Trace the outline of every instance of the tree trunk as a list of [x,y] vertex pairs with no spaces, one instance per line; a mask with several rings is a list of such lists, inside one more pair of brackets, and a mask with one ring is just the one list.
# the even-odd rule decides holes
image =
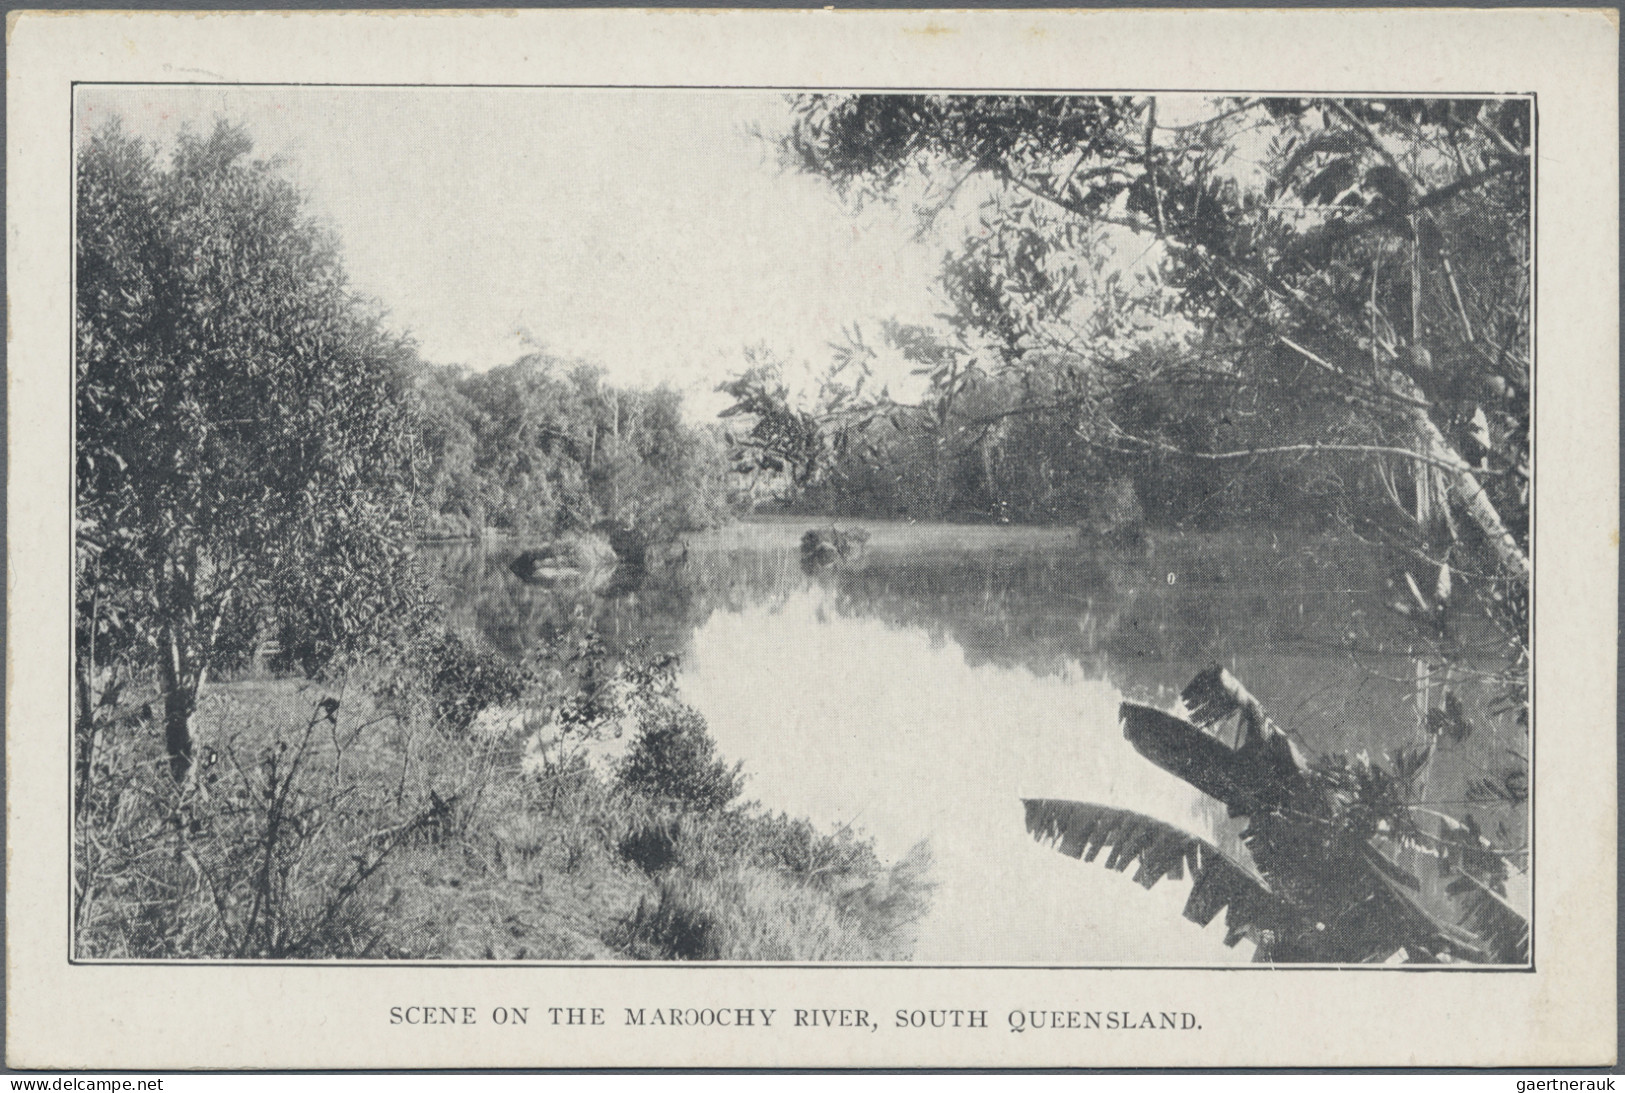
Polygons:
[[[1467,515],[1480,530],[1506,574],[1526,585],[1530,575],[1530,563],[1525,552],[1504,522],[1469,465],[1454,449],[1422,406],[1412,406],[1408,412],[1416,431],[1423,456],[1454,468],[1447,473],[1450,491]],[[1390,387],[1398,394],[1415,402],[1425,398],[1418,385],[1407,375],[1390,369]]]
[[983,434],[980,445],[980,456],[984,479],[984,486],[990,507],[995,517],[999,514],[1000,496],[997,482],[995,476],[991,451],[992,446],[991,431]]
[[1425,464],[1413,464],[1411,469],[1415,498],[1415,519],[1418,526],[1426,533],[1431,530],[1433,522],[1432,502],[1433,494],[1433,484],[1432,467]]
[[165,697],[165,736],[171,774],[177,782],[184,782],[190,775],[193,759],[192,720],[196,705],[195,694],[183,689],[168,692]]
[[172,775],[177,782],[184,782],[190,774],[193,757],[192,720],[196,708],[197,686],[188,679],[178,641],[173,630],[168,629],[165,655],[160,658],[160,681],[164,701],[165,743]]

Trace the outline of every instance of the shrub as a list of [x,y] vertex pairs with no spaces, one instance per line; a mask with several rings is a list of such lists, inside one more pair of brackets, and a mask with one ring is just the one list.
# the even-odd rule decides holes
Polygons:
[[466,732],[482,711],[490,707],[514,703],[521,697],[530,681],[529,673],[495,651],[475,643],[452,630],[443,630],[428,643],[423,660],[435,720],[442,728],[455,733]]
[[637,958],[679,960],[778,960],[783,959],[904,960],[912,954],[916,926],[929,909],[932,890],[930,849],[922,842],[889,868],[875,855],[872,842],[844,828],[825,835],[807,821],[745,808],[714,813],[648,811],[633,797],[626,807],[645,816],[629,827],[617,846],[621,856],[653,877],[658,895],[644,899],[605,940]]
[[672,701],[642,712],[639,730],[618,773],[621,786],[696,812],[709,813],[721,811],[743,791],[742,762],[730,766],[718,756],[704,719],[696,710]]

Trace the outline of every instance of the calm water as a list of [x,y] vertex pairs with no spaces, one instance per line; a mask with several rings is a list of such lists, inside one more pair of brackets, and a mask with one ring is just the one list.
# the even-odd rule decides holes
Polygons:
[[[1211,662],[1226,664],[1310,752],[1366,750],[1377,761],[1400,744],[1422,741],[1423,710],[1441,700],[1413,624],[1390,609],[1397,575],[1365,550],[1320,537],[1290,541],[1267,533],[1167,538],[1142,551],[1083,546],[1070,530],[864,522],[873,539],[858,563],[809,575],[801,570],[797,541],[814,520],[757,521],[691,538],[685,558],[633,588],[613,586],[601,594],[554,592],[521,583],[506,568],[515,548],[426,547],[459,620],[511,653],[594,625],[614,646],[680,654],[683,697],[703,713],[723,754],[746,762],[749,797],[824,825],[852,824],[875,838],[881,855],[894,859],[922,838],[930,841],[939,888],[915,958],[932,962],[1206,964],[1249,959],[1250,944],[1224,947],[1222,918],[1204,931],[1180,917],[1189,882],[1164,881],[1147,893],[1128,878],[1037,845],[1023,831],[1022,796],[1054,796],[1136,809],[1231,845],[1235,825],[1197,791],[1141,758],[1121,737],[1116,708],[1125,697],[1171,707],[1182,684]],[[1479,727],[1465,746],[1441,749],[1428,776],[1427,802],[1459,815],[1468,782],[1484,775],[1508,746],[1524,750],[1521,728],[1491,714],[1492,697],[1456,671],[1450,679]],[[1456,625],[1485,667],[1503,651],[1465,616]],[[1474,807],[1488,831],[1505,821],[1512,844],[1522,844],[1519,814]]]

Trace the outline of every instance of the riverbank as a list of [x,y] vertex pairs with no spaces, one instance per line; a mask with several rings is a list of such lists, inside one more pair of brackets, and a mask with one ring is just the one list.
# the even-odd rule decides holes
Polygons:
[[182,788],[168,780],[158,731],[134,725],[95,779],[76,828],[78,956],[89,958],[259,957],[495,960],[670,959],[805,960],[906,960],[930,890],[922,856],[885,866],[868,843],[846,831],[829,833],[739,800],[740,773],[714,754],[703,722],[677,702],[658,674],[619,678],[618,696],[599,705],[631,740],[619,758],[593,763],[569,736],[542,733],[566,708],[533,694],[529,704],[487,709],[460,733],[391,702],[359,673],[343,684],[251,678],[214,687],[199,710],[197,780]]

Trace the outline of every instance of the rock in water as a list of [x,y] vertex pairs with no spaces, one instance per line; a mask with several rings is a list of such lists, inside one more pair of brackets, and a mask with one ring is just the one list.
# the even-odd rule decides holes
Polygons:
[[811,571],[855,560],[862,555],[869,539],[869,533],[863,528],[840,529],[832,527],[808,530],[801,539],[800,550],[804,569]]
[[607,539],[597,535],[563,535],[544,545],[523,551],[510,562],[509,569],[522,581],[547,587],[580,586],[593,591],[608,584],[617,567],[617,558]]

